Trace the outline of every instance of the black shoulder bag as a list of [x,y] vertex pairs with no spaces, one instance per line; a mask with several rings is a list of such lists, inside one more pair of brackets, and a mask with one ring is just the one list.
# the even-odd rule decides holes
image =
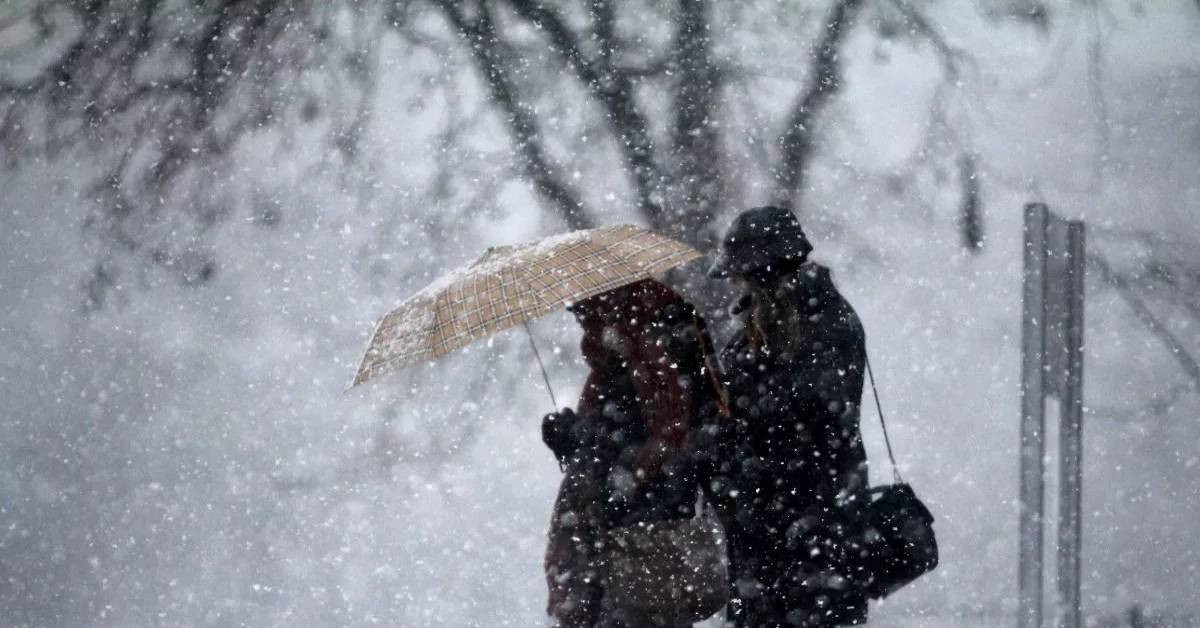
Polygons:
[[908,484],[903,481],[894,457],[869,359],[865,359],[866,366],[894,476],[894,484],[871,488],[863,516],[863,537],[862,567],[867,579],[866,592],[871,598],[880,599],[885,597],[935,568],[938,563],[938,548],[932,524],[935,518]]

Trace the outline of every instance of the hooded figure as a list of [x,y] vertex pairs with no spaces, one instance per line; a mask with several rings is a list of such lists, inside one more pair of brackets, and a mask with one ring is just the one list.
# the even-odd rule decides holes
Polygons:
[[735,625],[749,627],[851,625],[865,623],[867,604],[856,559],[860,547],[853,523],[867,487],[866,460],[859,429],[859,407],[864,379],[865,335],[856,313],[835,288],[828,269],[805,260],[812,248],[791,211],[764,206],[742,212],[730,227],[710,276],[733,278],[747,290],[734,309],[740,325],[722,355],[735,427],[732,461],[736,503],[726,525],[730,540],[732,590],[729,614]]
[[545,565],[549,596],[548,612],[559,627],[634,627],[664,625],[628,609],[616,608],[604,594],[604,548],[609,530],[649,522],[693,517],[701,478],[709,475],[713,459],[709,443],[719,416],[728,414],[718,376],[713,370],[714,355],[702,320],[680,296],[658,281],[648,280],[611,290],[581,302],[571,308],[584,332],[580,348],[590,371],[575,412],[567,409],[548,415],[543,422],[543,438],[566,471],[552,515]]

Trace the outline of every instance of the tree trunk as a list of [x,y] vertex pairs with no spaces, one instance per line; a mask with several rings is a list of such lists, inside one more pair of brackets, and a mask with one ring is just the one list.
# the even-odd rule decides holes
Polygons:
[[962,193],[960,205],[960,226],[963,244],[966,249],[972,252],[978,252],[983,249],[984,241],[983,208],[975,156],[969,152],[964,152],[959,159],[959,174]]
[[796,208],[814,143],[814,127],[816,118],[840,87],[841,78],[838,63],[838,53],[853,20],[862,4],[863,0],[837,0],[829,11],[814,52],[813,66],[807,83],[793,107],[788,125],[779,139],[780,161],[774,172],[774,202],[780,206]]
[[675,89],[675,116],[672,140],[673,182],[667,219],[672,223],[664,226],[666,231],[703,251],[713,250],[717,240],[715,218],[720,212],[724,194],[724,183],[719,128],[715,123],[720,89],[720,76],[713,64],[709,0],[680,0],[675,36],[675,67],[678,77]]

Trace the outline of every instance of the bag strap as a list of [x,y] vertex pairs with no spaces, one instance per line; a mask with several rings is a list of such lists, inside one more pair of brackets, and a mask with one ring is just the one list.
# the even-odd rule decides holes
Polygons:
[[903,480],[898,466],[895,459],[890,441],[879,397],[875,380],[868,356],[864,349],[864,360],[874,399],[882,429],[888,455],[892,468],[895,481],[898,484],[902,484]]

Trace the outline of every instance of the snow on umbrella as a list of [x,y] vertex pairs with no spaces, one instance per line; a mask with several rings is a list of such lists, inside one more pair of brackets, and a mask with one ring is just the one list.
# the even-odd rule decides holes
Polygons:
[[617,225],[567,233],[520,245],[492,247],[473,263],[443,276],[396,307],[379,320],[351,386],[357,385],[384,373],[440,356],[482,338],[608,290],[652,277],[653,275],[702,256],[695,248],[633,225]]

